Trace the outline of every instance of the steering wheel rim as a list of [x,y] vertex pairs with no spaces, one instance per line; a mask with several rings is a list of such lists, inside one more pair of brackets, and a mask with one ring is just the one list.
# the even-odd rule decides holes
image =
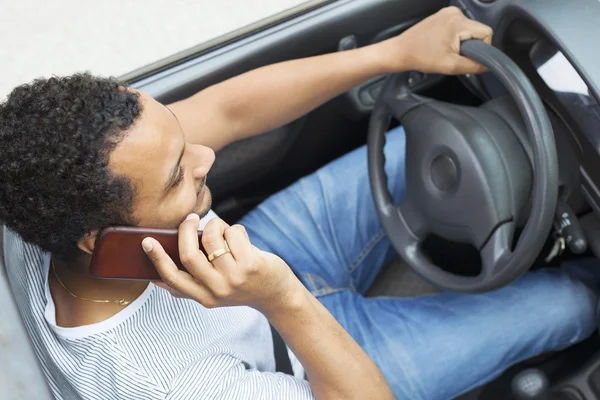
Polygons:
[[416,206],[407,192],[407,200],[399,207],[394,204],[388,189],[384,153],[385,136],[392,114],[402,122],[405,116],[432,101],[412,93],[408,84],[406,74],[396,74],[388,77],[371,116],[368,139],[368,159],[370,183],[375,205],[384,230],[401,257],[421,276],[432,284],[445,290],[464,292],[483,292],[498,289],[513,281],[527,271],[541,250],[551,228],[558,195],[558,162],[552,127],[543,104],[533,86],[526,76],[512,60],[499,50],[479,40],[469,40],[461,43],[461,54],[482,64],[502,82],[515,102],[525,123],[533,151],[533,178],[530,216],[514,249],[511,248],[512,236],[515,226],[515,221],[505,221],[492,233],[484,246],[479,249],[482,259],[482,272],[477,276],[461,276],[444,271],[432,263],[421,250],[420,243],[428,232],[421,219]]

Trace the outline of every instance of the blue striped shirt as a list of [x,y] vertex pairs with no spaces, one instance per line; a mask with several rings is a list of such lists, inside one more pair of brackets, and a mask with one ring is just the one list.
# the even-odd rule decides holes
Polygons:
[[6,229],[4,239],[7,273],[23,318],[51,390],[57,399],[170,399],[313,399],[311,391],[296,358],[292,357],[296,377],[275,372],[272,336],[267,319],[256,310],[246,307],[207,309],[192,300],[175,298],[166,291],[150,283],[140,297],[113,317],[95,324],[71,328],[58,327],[56,323],[54,304],[48,287],[49,255],[33,245],[26,243],[17,235]]

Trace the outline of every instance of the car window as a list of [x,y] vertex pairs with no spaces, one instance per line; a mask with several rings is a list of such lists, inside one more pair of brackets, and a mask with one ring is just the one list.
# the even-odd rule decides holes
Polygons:
[[287,10],[308,3],[316,3],[320,1],[294,0],[144,0],[129,1],[115,0],[92,1],[70,0],[21,0],[3,2],[0,18],[0,69],[2,76],[0,80],[0,100],[16,86],[41,76],[62,75],[88,70],[95,74],[119,76],[197,45]]

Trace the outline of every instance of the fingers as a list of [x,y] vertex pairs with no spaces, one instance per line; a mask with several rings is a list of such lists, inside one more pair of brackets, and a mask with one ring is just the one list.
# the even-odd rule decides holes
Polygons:
[[142,248],[157,270],[162,277],[164,273],[168,273],[173,270],[179,270],[171,258],[166,253],[163,248],[157,240],[148,237],[142,240]]
[[198,234],[199,216],[196,214],[190,214],[180,226],[178,234],[178,245],[180,261],[190,274],[195,278],[209,285],[216,282],[219,278],[218,273],[208,261],[205,255],[200,249]]
[[[239,225],[231,227],[220,219],[213,219],[206,226],[203,232],[201,241],[207,253],[212,254],[228,246],[231,252],[215,258],[210,264],[200,249],[197,234],[199,220],[197,215],[190,215],[179,227],[179,252],[182,263],[189,272],[178,269],[176,264],[168,255],[158,241],[152,238],[145,238],[143,242],[144,250],[157,269],[164,283],[155,283],[160,287],[169,291],[176,296],[182,296],[192,298],[207,307],[214,307],[232,305],[252,304],[258,298],[264,297],[265,284],[271,282],[260,278],[261,264],[267,254],[263,254],[251,245],[246,229]],[[273,269],[268,267],[263,272],[268,278]],[[275,263],[281,263],[281,259],[276,259]]]
[[192,212],[179,227],[178,236],[178,248],[181,261],[184,265],[188,262],[193,261],[200,258],[200,253],[203,257],[203,254],[200,250],[200,248],[197,231],[199,222],[199,216]]
[[244,227],[240,225],[235,225],[225,230],[224,235],[234,258],[239,262],[253,259],[255,252],[253,247],[250,242],[250,240]]
[[[456,55],[453,60],[454,63],[452,73],[457,74],[478,74],[488,71],[485,67],[478,63],[470,59],[460,55],[460,50],[461,42],[472,39],[480,39],[485,41],[489,44],[491,44],[492,37],[490,27],[488,36],[483,36],[484,32],[479,32],[479,34],[475,35],[473,30],[466,30],[460,31],[453,45]],[[487,26],[477,23],[474,24],[487,28]],[[476,22],[469,20],[467,19],[468,22]]]
[[487,71],[485,67],[474,61],[460,55],[460,50],[461,42],[472,39],[478,39],[490,44],[492,43],[493,30],[488,26],[465,17],[459,9],[455,7],[449,7],[449,13],[453,15],[456,32],[456,39],[452,42],[453,52],[457,55],[450,60],[449,72],[456,74],[478,74]]
[[493,30],[488,26],[473,20],[463,17],[460,25],[459,36],[461,41],[472,39],[478,39],[483,41],[491,45],[492,40]]
[[[223,220],[216,218],[209,221],[202,234],[202,241],[204,249],[209,256],[213,253],[228,247],[225,243],[224,233],[230,227]],[[221,268],[227,267],[227,264],[235,261],[231,253],[226,253],[216,258],[211,261],[212,265],[218,269]],[[231,246],[229,248],[231,251]]]
[[453,49],[456,53],[460,53],[460,42],[473,39],[479,39],[491,45],[492,41],[493,31],[491,27],[474,20],[470,19],[463,15],[459,9],[455,7],[449,7],[450,11],[452,24],[454,29],[456,32],[456,41],[453,41]]
[[[256,296],[260,297],[266,283],[257,281],[261,266],[268,254],[263,254],[252,246],[245,228],[239,225],[231,227],[220,219],[213,219],[205,227],[201,240],[205,250],[209,254],[219,251],[228,246],[231,252],[223,254],[209,263],[206,257],[199,248],[197,229],[199,220],[197,215],[191,215],[179,227],[179,252],[182,263],[190,272],[179,270],[158,241],[152,238],[145,238],[143,242],[144,250],[155,265],[164,283],[155,284],[178,296],[182,295],[194,299],[207,307],[247,304],[252,304]],[[279,258],[275,262],[282,262]],[[267,267],[267,272],[272,271]]]
[[145,238],[142,242],[142,246],[145,252],[152,262],[160,275],[163,282],[174,289],[183,294],[198,301],[203,304],[207,303],[212,297],[206,287],[197,281],[188,273],[178,269],[173,261],[164,250],[158,241],[152,238]]

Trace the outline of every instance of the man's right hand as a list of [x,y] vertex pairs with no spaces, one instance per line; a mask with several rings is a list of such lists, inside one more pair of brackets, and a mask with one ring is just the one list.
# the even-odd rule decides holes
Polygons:
[[213,219],[206,226],[202,235],[202,245],[208,255],[228,247],[230,252],[217,257],[210,262],[200,249],[197,232],[199,218],[197,214],[190,214],[186,220],[180,225],[178,237],[180,259],[187,271],[179,270],[173,261],[166,253],[158,241],[152,238],[145,238],[142,243],[142,247],[157,269],[164,283],[184,296],[195,300],[207,308],[227,306],[250,306],[266,314],[281,307],[285,308],[296,300],[296,294],[303,293],[303,288],[286,263],[275,255],[259,250],[251,244],[245,228],[240,225],[230,226],[220,219]]
[[[375,364],[318,300],[307,291],[283,260],[273,255],[259,250],[251,244],[245,229],[239,225],[230,227],[220,219],[212,219],[203,230],[202,243],[208,255],[224,248],[226,241],[231,252],[214,259],[212,264],[199,248],[197,231],[199,220],[198,215],[191,215],[179,226],[179,245],[180,259],[188,271],[179,270],[157,241],[151,238],[145,238],[142,243],[145,251],[156,267],[164,282],[171,288],[207,307],[236,306],[246,305],[255,308],[266,316],[303,365],[315,398],[319,400],[336,398],[353,399],[392,399],[393,395],[385,379]],[[349,365],[361,367],[347,369]]]

